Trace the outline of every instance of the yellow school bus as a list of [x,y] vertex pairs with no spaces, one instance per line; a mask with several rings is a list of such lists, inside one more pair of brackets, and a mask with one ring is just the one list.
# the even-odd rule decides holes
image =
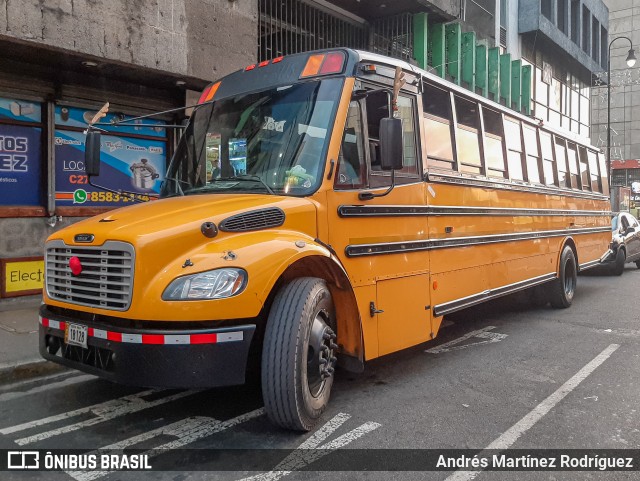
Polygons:
[[[585,142],[398,60],[359,51],[340,49],[279,57],[234,73],[206,87],[169,165],[159,200],[126,207],[83,221],[52,234],[45,245],[46,281],[40,324],[40,353],[47,359],[121,383],[154,387],[207,387],[243,384],[248,367],[259,363],[266,413],[276,425],[297,430],[311,430],[328,403],[336,365],[359,372],[367,361],[435,338],[445,314],[523,289],[534,289],[556,308],[571,305],[579,271],[597,265],[610,240],[608,178],[601,153]],[[99,133],[90,131],[87,138],[87,171],[94,179],[99,170]]]

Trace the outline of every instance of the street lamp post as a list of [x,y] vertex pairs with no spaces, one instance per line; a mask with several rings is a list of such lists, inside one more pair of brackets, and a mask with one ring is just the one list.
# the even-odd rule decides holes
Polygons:
[[625,36],[620,36],[611,40],[608,47],[608,55],[607,59],[608,63],[607,84],[607,101],[608,99],[607,113],[607,174],[610,187],[611,185],[611,161],[610,157],[611,153],[611,95],[611,47],[614,42],[621,39],[626,39],[630,45],[626,62],[629,68],[633,67],[636,62],[636,58],[631,39]]

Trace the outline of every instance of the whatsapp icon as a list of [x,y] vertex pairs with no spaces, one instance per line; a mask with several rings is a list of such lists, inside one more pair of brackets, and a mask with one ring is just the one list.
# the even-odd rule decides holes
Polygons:
[[81,204],[86,202],[88,196],[86,191],[82,189],[78,189],[74,191],[73,196],[73,202],[74,204],[78,203]]

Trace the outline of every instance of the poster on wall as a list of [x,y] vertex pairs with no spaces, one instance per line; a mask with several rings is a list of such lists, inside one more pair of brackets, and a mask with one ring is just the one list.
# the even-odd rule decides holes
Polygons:
[[[148,200],[150,196],[159,194],[161,184],[164,179],[166,162],[166,142],[159,140],[119,137],[103,134],[101,140],[101,170],[99,176],[92,178],[92,182],[110,189],[134,192],[142,200]],[[84,167],[84,153],[85,135],[81,132],[55,129],[55,147],[56,205],[72,207],[116,207],[133,203],[130,196],[116,194],[92,187],[88,182]]]
[[2,98],[0,96],[0,119],[24,122],[28,122],[41,123],[41,103],[18,99]]
[[0,124],[0,206],[41,206],[41,199],[40,177],[41,173],[41,128]]
[[[109,125],[103,125],[116,121],[125,120],[132,117],[116,113],[110,112],[105,117],[100,120],[100,129],[115,133],[141,135],[162,138],[166,137],[166,129],[159,126],[165,122],[152,119],[140,119],[131,124],[123,126]],[[66,127],[87,128],[88,124],[97,112],[96,110],[90,110],[67,106],[56,106],[55,111],[55,124],[59,127]]]

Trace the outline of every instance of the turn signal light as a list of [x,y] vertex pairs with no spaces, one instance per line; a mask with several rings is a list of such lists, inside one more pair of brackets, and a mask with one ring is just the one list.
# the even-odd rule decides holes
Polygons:
[[342,72],[345,61],[345,54],[342,52],[332,52],[325,54],[317,54],[310,56],[299,78],[305,78],[314,76],[334,74]]

